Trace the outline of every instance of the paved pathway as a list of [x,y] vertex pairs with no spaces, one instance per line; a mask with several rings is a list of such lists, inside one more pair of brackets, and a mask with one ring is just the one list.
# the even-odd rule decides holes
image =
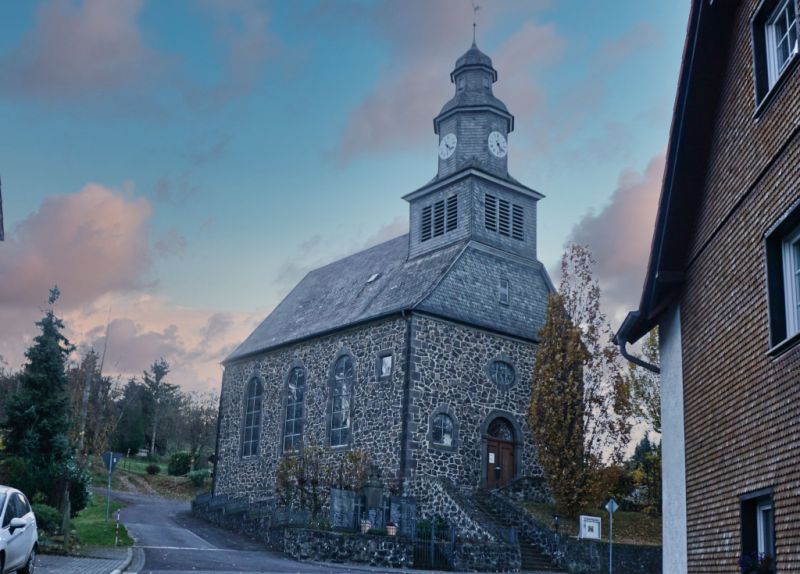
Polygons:
[[131,549],[104,549],[95,551],[91,550],[87,552],[90,556],[81,557],[50,555],[38,555],[36,569],[36,574],[109,574],[115,571],[120,572],[122,568],[126,567],[130,561],[131,555]]

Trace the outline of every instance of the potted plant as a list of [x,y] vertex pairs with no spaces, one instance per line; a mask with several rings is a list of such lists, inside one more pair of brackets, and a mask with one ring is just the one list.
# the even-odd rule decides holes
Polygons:
[[391,521],[386,524],[386,529],[388,536],[396,536],[397,532],[397,525],[393,522]]
[[360,522],[360,529],[362,534],[366,534],[370,529],[372,525],[370,520],[366,519],[362,519]]
[[773,574],[774,572],[773,560],[771,556],[760,553],[754,552],[752,553],[743,555],[739,558],[738,563],[741,573],[742,574]]

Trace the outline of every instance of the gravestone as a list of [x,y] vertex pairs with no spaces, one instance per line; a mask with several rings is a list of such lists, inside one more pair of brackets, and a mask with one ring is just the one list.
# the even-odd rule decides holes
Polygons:
[[402,497],[400,507],[400,516],[399,531],[402,536],[412,538],[415,536],[416,520],[416,504],[414,498],[406,497]]
[[338,489],[331,489],[330,498],[330,524],[332,529],[351,530],[354,524],[355,502],[355,493],[351,491],[347,491]]

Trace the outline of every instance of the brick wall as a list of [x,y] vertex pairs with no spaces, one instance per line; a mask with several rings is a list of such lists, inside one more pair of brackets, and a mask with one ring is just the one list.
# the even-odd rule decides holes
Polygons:
[[796,347],[774,358],[766,354],[770,347],[765,269],[764,234],[800,195],[800,137],[797,132],[800,113],[800,69],[797,65],[768,108],[755,118],[750,19],[758,3],[752,0],[740,2],[718,115],[713,126],[713,143],[700,206],[698,223],[688,261],[685,289],[680,302],[683,344],[689,571],[704,574],[735,571],[740,549],[740,496],[764,488],[773,488],[778,572],[800,571],[800,348]]

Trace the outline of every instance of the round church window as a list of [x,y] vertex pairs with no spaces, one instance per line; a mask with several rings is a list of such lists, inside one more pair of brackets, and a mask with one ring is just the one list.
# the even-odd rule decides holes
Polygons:
[[502,388],[507,388],[513,385],[515,381],[515,373],[512,365],[505,361],[499,360],[495,360],[490,364],[489,371],[490,376],[493,382]]

